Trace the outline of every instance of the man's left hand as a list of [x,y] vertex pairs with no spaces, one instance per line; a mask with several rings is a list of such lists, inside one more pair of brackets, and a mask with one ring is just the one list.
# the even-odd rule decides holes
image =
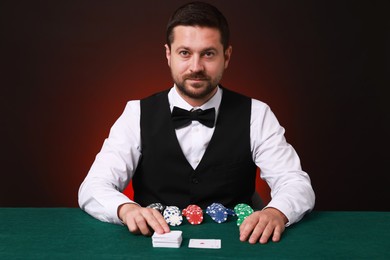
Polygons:
[[288,221],[287,217],[280,211],[274,208],[267,208],[261,211],[256,211],[246,218],[240,226],[240,241],[247,241],[252,244],[259,242],[263,244],[267,243],[270,237],[272,236],[272,241],[277,242],[280,240],[281,236],[285,229],[285,225]]

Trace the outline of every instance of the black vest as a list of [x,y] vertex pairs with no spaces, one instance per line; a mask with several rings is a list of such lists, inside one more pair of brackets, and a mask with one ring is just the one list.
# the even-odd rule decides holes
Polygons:
[[253,161],[250,146],[250,131],[251,99],[228,90],[224,88],[219,112],[214,133],[202,159],[195,171],[186,159],[178,142],[171,118],[171,113],[168,100],[168,91],[160,92],[141,101],[141,118],[140,122],[141,132],[142,156],[133,179],[134,200],[142,206],[146,206],[152,203],[159,202],[166,205],[173,205],[184,208],[191,204],[195,204],[203,208],[215,202],[220,203],[228,207],[233,207],[238,203],[246,203],[251,205],[251,198],[255,189],[256,166]]

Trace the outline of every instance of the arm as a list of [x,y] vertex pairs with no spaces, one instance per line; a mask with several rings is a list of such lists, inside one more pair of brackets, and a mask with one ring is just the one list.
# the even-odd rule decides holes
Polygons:
[[118,119],[112,127],[109,136],[105,141],[101,150],[98,154],[87,176],[81,185],[79,191],[79,204],[81,208],[94,217],[102,221],[120,224],[126,224],[132,233],[141,233],[145,235],[150,235],[149,226],[158,233],[169,232],[169,228],[161,214],[158,211],[141,207],[126,196],[122,192],[126,187],[133,176],[141,156],[141,147],[139,122],[140,118],[140,106],[139,101],[131,101],[127,105],[123,113]]
[[101,150],[97,155],[85,179],[81,185],[79,191],[79,204],[81,208],[94,217],[102,221],[120,224],[121,222],[117,214],[117,210],[120,205],[126,203],[133,203],[130,199],[122,193],[132,178],[141,155],[139,121],[140,116],[139,101],[130,101],[127,105],[123,113],[114,124],[111,129],[108,138],[105,140]]
[[302,171],[299,158],[292,146],[287,143],[284,136],[284,130],[279,124],[275,116],[266,104],[256,100],[252,100],[251,135],[251,144],[254,163],[261,169],[261,177],[266,180],[271,189],[271,195],[272,199],[268,205],[261,211],[256,212],[246,219],[240,227],[240,239],[243,241],[266,243],[271,236],[273,241],[279,241],[285,227],[299,221],[305,214],[313,209],[314,205],[315,197],[308,174]]

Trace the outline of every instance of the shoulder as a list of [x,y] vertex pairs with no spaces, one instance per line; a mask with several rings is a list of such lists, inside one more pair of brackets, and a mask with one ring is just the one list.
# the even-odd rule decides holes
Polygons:
[[140,108],[140,100],[130,100],[132,101],[128,101],[126,105],[123,113],[126,114],[139,114]]
[[278,129],[280,126],[279,122],[276,116],[272,110],[271,109],[269,105],[259,100],[255,99],[252,98],[251,119],[251,125],[263,129]]
[[264,102],[254,98],[251,98],[252,107],[252,111],[264,113],[270,110],[270,109],[269,105]]
[[226,96],[233,96],[239,99],[245,100],[249,100],[251,102],[252,110],[261,111],[263,111],[269,109],[269,106],[265,103],[257,99],[253,98],[241,93],[231,90],[221,86],[222,91],[223,89],[223,94]]
[[166,99],[170,90],[163,90],[165,91],[158,92],[151,95],[147,97],[140,100],[141,104],[152,103],[154,103],[160,100],[162,100]]
[[265,103],[257,99],[253,98],[241,93],[231,90],[221,86],[222,91],[223,89],[223,94],[226,96],[235,96],[235,97],[243,100],[247,100],[251,101],[252,111],[254,110],[257,111],[265,111],[270,109],[268,105]]

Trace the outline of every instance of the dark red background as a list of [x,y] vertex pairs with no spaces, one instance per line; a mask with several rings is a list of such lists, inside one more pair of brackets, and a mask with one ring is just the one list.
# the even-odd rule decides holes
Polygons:
[[[77,206],[77,189],[87,173],[111,126],[123,110],[128,100],[141,98],[172,86],[169,70],[164,56],[165,26],[169,16],[183,1],[4,1],[0,2],[1,26],[1,157],[0,206]],[[303,167],[310,175],[317,195],[316,210],[389,210],[389,131],[389,104],[387,90],[389,86],[389,21],[387,1],[211,1],[224,12],[231,26],[233,54],[230,66],[223,80],[224,86],[261,100],[269,104],[286,130],[286,137],[300,155]],[[267,187],[260,185],[265,201],[269,199]]]

